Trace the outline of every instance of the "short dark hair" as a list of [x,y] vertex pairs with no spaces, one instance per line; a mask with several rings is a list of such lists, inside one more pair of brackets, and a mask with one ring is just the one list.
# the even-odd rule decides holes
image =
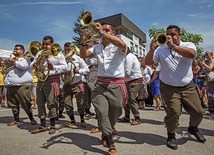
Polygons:
[[116,31],[115,30],[115,27],[112,23],[108,22],[103,22],[101,23],[102,27],[104,25],[110,25],[112,30]]
[[46,40],[50,40],[51,43],[55,42],[54,41],[53,37],[49,36],[45,36],[43,39],[43,41]]
[[64,46],[69,47],[70,47],[71,43],[72,42],[66,42],[64,45]]
[[20,44],[16,44],[15,47],[20,47],[21,51],[22,49],[24,53],[25,51],[25,50],[24,46]]
[[170,29],[174,29],[172,28],[176,29],[180,34],[180,28],[176,25],[169,25],[166,30]]

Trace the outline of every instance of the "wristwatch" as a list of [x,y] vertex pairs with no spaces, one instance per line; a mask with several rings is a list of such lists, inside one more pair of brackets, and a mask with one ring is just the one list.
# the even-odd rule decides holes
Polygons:
[[82,46],[87,46],[87,44],[80,43],[79,45]]
[[173,44],[171,48],[170,49],[174,50],[174,48],[178,45]]

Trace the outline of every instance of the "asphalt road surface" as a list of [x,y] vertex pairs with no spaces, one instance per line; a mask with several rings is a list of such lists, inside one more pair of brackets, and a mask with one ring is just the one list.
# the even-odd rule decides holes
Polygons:
[[[90,133],[90,129],[96,126],[97,122],[94,116],[89,119],[86,119],[87,127],[83,129],[80,125],[80,119],[75,109],[76,126],[68,128],[64,127],[63,124],[69,121],[68,117],[64,111],[65,119],[60,119],[56,122],[56,126],[58,129],[55,134],[50,135],[46,132],[32,135],[30,131],[38,127],[39,125],[32,126],[23,109],[21,109],[20,118],[21,124],[13,126],[7,126],[7,123],[13,121],[12,113],[11,109],[0,107],[0,155],[98,155],[107,154],[108,148],[103,147],[100,138],[102,133]],[[178,150],[172,150],[166,147],[166,129],[163,121],[165,114],[164,110],[156,111],[151,110],[155,107],[147,107],[140,111],[142,122],[140,125],[130,125],[130,123],[125,123],[117,122],[116,127],[118,134],[114,138],[115,145],[118,151],[118,155],[214,155],[214,117],[210,115],[205,115],[203,120],[199,127],[207,140],[204,144],[199,142],[191,135],[187,131],[189,116],[185,111],[182,114],[179,122],[180,124],[177,130],[176,135],[178,146]],[[34,109],[33,112],[36,120],[39,122],[37,115],[37,109]],[[47,125],[49,125],[49,120],[47,117]]]

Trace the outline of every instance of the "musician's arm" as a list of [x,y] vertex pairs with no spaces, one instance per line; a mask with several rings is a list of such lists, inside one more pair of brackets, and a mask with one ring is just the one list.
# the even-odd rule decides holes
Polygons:
[[[82,46],[81,44],[80,49],[80,57],[84,59],[87,58],[93,57],[94,55],[90,50],[86,49],[86,46]],[[85,44],[83,43],[82,43],[83,45]]]
[[23,58],[25,59],[17,60],[15,62],[15,66],[21,70],[27,70],[29,68],[31,63],[29,58]]
[[53,64],[53,68],[56,72],[56,74],[61,74],[61,73],[69,71],[69,68],[67,63],[64,57],[64,55],[63,55],[59,58],[57,59],[59,59],[57,64]]
[[87,49],[86,43],[90,36],[91,35],[84,33],[86,32],[82,32],[81,37],[80,52],[80,57],[84,59],[86,58],[93,57],[94,56],[92,52],[91,51]]
[[89,69],[88,66],[82,58],[80,58],[79,63],[79,67],[80,65],[79,69],[79,73],[80,75],[84,75],[88,73],[89,73]]

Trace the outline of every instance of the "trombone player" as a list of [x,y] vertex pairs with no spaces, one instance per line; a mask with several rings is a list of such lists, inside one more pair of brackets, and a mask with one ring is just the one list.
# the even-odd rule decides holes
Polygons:
[[[38,116],[40,119],[40,126],[32,131],[32,134],[35,134],[49,130],[46,126],[46,110],[45,105],[47,102],[47,107],[49,111],[50,123],[49,134],[52,134],[56,132],[55,121],[55,120],[57,116],[57,97],[59,94],[59,92],[60,74],[66,71],[68,67],[63,54],[61,54],[61,48],[55,47],[53,47],[54,43],[54,39],[50,36],[45,36],[43,39],[42,46],[42,50],[37,53],[32,63],[31,64],[35,69],[37,73],[38,79],[37,87],[36,91],[38,111]],[[40,73],[40,71],[45,67],[49,70],[45,72],[48,72],[47,76],[45,79],[41,79],[38,77],[45,73]],[[53,49],[58,51],[58,53],[56,53],[56,51],[50,51]],[[50,52],[54,53],[50,55]],[[41,64],[44,63],[44,65]]]

